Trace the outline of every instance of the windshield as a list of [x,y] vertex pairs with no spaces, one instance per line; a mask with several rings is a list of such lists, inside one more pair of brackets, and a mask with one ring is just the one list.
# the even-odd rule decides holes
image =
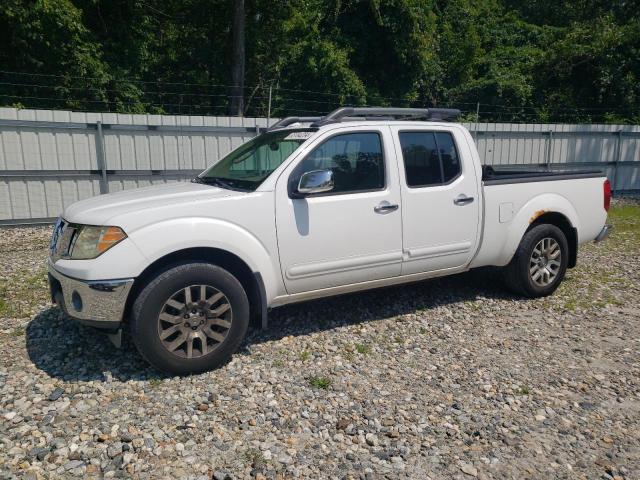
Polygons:
[[253,191],[303,143],[313,134],[314,130],[306,129],[288,130],[282,131],[268,132],[254,138],[230,153],[214,165],[193,180],[200,182],[214,184],[221,187],[249,191]]

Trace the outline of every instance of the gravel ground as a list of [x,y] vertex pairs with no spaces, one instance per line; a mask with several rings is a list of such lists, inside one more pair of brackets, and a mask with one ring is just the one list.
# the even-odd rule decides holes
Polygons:
[[555,295],[541,300],[524,300],[504,292],[496,273],[484,270],[438,280],[291,306],[272,311],[269,332],[252,331],[239,354],[217,371],[184,378],[167,378],[146,365],[128,341],[119,351],[104,337],[67,319],[48,301],[44,267],[49,227],[0,230],[0,478],[124,477],[147,478],[474,478],[640,478],[640,205],[617,203],[611,216],[617,230],[606,244],[584,246],[578,264]]

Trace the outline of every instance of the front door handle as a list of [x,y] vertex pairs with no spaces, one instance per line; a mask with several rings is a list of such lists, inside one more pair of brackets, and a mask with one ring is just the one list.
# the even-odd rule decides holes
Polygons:
[[465,205],[471,203],[474,201],[474,197],[468,197],[464,194],[460,194],[456,199],[454,199],[453,203],[460,206]]
[[399,205],[395,204],[391,204],[386,201],[384,201],[375,207],[374,208],[375,213],[379,213],[383,214],[392,212],[398,209]]

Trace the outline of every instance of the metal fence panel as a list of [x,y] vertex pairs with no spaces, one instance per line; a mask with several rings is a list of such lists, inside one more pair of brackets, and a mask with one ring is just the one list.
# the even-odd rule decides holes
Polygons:
[[[27,223],[50,220],[75,201],[103,193],[190,178],[254,136],[269,124],[265,118],[146,115],[98,113],[0,108],[0,224]],[[598,168],[607,173],[616,191],[640,191],[640,126],[547,124],[511,124],[465,123],[475,138],[482,163],[508,169],[537,168],[567,169]]]

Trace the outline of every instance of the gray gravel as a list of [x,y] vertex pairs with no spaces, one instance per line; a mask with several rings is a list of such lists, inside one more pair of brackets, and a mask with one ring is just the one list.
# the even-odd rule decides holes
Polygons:
[[167,378],[146,365],[129,342],[119,351],[103,336],[70,321],[48,302],[43,270],[49,228],[7,229],[0,232],[0,478],[130,477],[141,478],[462,478],[640,478],[640,208],[626,207],[632,212],[615,219],[618,231],[608,244],[587,246],[580,252],[579,265],[555,295],[541,300],[524,300],[505,293],[495,272],[483,270],[444,279],[286,307],[271,312],[269,332],[252,331],[239,354],[217,371],[184,378]]

